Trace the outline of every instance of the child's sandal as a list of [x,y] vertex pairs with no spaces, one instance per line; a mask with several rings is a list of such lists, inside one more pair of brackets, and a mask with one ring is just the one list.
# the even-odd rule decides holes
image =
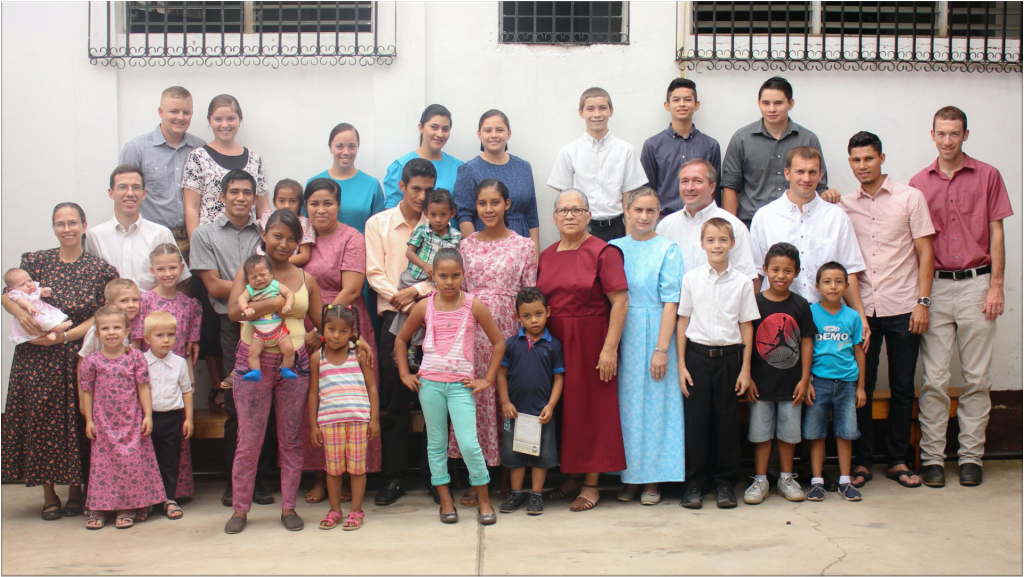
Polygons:
[[116,529],[128,529],[133,527],[135,514],[132,510],[124,510],[117,513],[115,525]]
[[354,511],[350,511],[342,528],[346,531],[352,531],[360,529],[363,523],[365,514],[362,510],[358,512]]
[[322,521],[320,522],[319,527],[320,529],[329,530],[335,528],[337,524],[341,521],[342,513],[330,510]]
[[150,514],[150,506],[146,506],[135,510],[134,519],[135,522],[143,522],[147,520]]
[[175,520],[180,519],[183,515],[183,511],[176,501],[170,500],[164,503],[164,510],[166,515],[168,519]]
[[86,529],[95,530],[103,528],[107,521],[105,512],[100,511],[90,511],[87,518],[86,525]]

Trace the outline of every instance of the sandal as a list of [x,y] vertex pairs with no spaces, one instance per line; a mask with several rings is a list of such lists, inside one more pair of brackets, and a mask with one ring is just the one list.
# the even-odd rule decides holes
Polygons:
[[335,528],[337,524],[342,518],[342,513],[331,510],[329,510],[325,517],[319,522],[319,529],[328,530]]
[[560,484],[560,486],[548,492],[544,493],[545,500],[562,500],[568,498],[571,491],[566,491]]
[[116,529],[128,529],[133,527],[135,514],[132,510],[123,510],[117,513],[115,525]]
[[[862,471],[858,471],[854,470],[850,475],[851,479],[851,484],[856,488],[860,488],[873,479],[873,475],[870,471],[866,472]],[[859,484],[853,480],[856,478],[862,478],[863,480]]]
[[326,493],[326,489],[323,484],[318,481],[314,485],[305,496],[305,502],[312,504],[316,504],[322,502],[327,497]]
[[146,506],[136,510],[134,516],[134,522],[143,522],[147,520],[150,514],[150,507]]
[[[223,399],[223,390],[212,389],[209,398],[209,409],[211,413],[217,414],[226,415],[227,413]],[[221,399],[222,400],[218,401],[215,400],[219,394]]]
[[887,471],[885,476],[889,479],[894,480],[904,487],[909,488],[916,488],[920,487],[924,484],[920,480],[918,484],[913,484],[909,482],[909,477],[916,475],[913,471],[908,469],[909,470],[899,470],[892,472]]
[[350,511],[343,526],[343,530],[348,531],[354,531],[360,529],[363,523],[365,513],[362,511]]
[[478,499],[476,493],[470,490],[464,494],[460,500],[460,505],[464,507],[469,507],[474,508],[478,506]]
[[[64,508],[63,517],[73,517],[78,516],[83,514],[84,508],[81,503],[81,500],[69,499]],[[76,505],[72,505],[73,502]]]
[[[597,503],[586,498],[580,495],[570,504],[569,510],[572,512],[580,512],[587,511],[596,507]],[[583,484],[582,487],[589,488],[598,489],[597,485],[589,485]]]
[[183,515],[183,511],[176,501],[170,500],[164,503],[164,510],[166,515],[168,519],[175,520],[180,519]]
[[61,501],[58,496],[56,503],[45,504],[40,513],[41,519],[47,521],[60,519],[64,517]]
[[101,511],[91,511],[87,517],[86,528],[92,530],[100,529],[104,527],[107,521],[105,513]]

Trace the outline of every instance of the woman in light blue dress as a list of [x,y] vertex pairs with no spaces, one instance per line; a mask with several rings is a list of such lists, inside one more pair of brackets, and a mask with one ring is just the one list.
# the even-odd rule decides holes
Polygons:
[[642,504],[653,505],[660,501],[658,483],[683,481],[685,472],[683,399],[679,385],[675,330],[683,269],[682,253],[677,245],[655,233],[660,207],[659,197],[653,189],[644,187],[630,194],[626,209],[632,224],[633,234],[610,242],[623,251],[629,290],[629,305],[620,345],[619,380],[619,405],[627,468],[621,474],[625,486],[619,494],[619,501],[632,501],[643,484]]

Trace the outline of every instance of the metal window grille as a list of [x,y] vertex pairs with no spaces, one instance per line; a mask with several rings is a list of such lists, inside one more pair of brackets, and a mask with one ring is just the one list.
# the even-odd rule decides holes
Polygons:
[[546,44],[629,44],[628,2],[584,1],[531,2],[505,1],[501,3],[500,17],[501,43]]
[[689,34],[676,56],[681,66],[695,71],[699,66],[712,69],[771,70],[904,70],[1021,72],[1021,31],[1022,7],[1020,2],[852,2],[830,1],[794,2],[733,2],[696,1],[690,3]]
[[88,9],[88,52],[91,63],[106,66],[195,65],[267,65],[275,68],[281,65],[355,65],[390,64],[396,55],[396,2],[352,1],[273,1],[218,1],[170,2],[160,1],[90,2]]

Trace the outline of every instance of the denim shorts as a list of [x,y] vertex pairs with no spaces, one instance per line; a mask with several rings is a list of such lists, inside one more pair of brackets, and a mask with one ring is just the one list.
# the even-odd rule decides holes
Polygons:
[[501,461],[502,466],[512,469],[526,467],[528,464],[533,467],[547,469],[554,467],[559,464],[558,457],[557,443],[554,417],[547,423],[542,425],[540,453],[538,457],[513,451],[513,440],[516,420],[505,418],[503,429],[503,441]]
[[835,436],[842,439],[854,440],[860,437],[856,416],[856,382],[820,378],[813,375],[812,384],[815,395],[813,406],[804,406],[802,433],[804,439],[824,439],[827,435],[827,426],[831,409]]
[[749,404],[749,420],[748,441],[752,443],[762,443],[775,438],[787,443],[795,444],[801,442],[801,419],[802,405],[794,406],[792,402],[757,401]]

